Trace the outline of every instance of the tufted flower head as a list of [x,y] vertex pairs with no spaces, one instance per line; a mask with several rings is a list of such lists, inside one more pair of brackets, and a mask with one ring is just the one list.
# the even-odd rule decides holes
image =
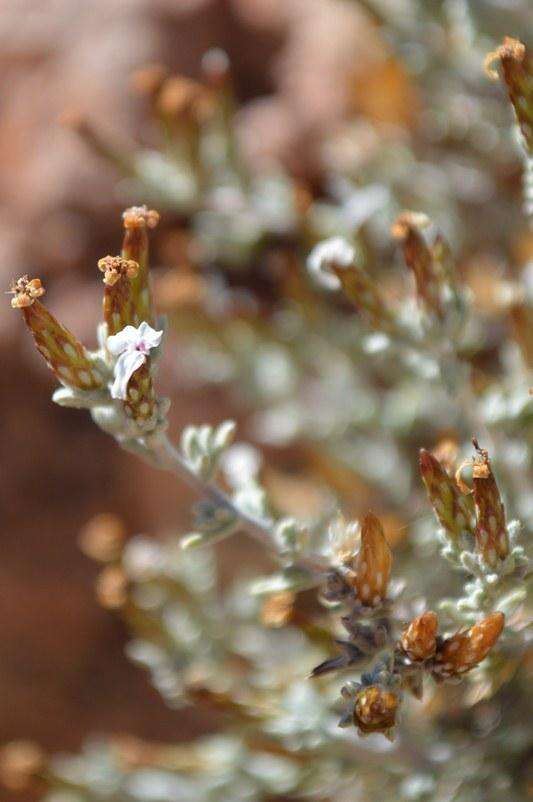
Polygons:
[[164,331],[155,331],[147,322],[142,322],[138,328],[128,325],[119,333],[108,338],[107,343],[107,348],[110,353],[117,358],[114,369],[114,381],[110,391],[113,398],[123,400],[127,400],[128,385],[133,374],[145,364],[150,351],[160,345]]
[[345,269],[353,265],[355,258],[355,250],[346,239],[339,237],[333,237],[315,245],[308,258],[307,263],[309,271],[321,285],[328,289],[334,290],[341,288],[341,282],[336,273],[336,269]]
[[353,714],[354,723],[361,734],[380,732],[389,736],[395,725],[397,712],[399,704],[399,698],[393,691],[385,689],[377,685],[372,685],[360,690],[355,699]]

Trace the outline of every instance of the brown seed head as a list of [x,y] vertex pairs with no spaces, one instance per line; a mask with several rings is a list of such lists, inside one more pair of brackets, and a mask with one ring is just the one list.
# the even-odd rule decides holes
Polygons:
[[38,776],[45,766],[45,756],[40,747],[30,741],[14,741],[3,746],[0,750],[0,782],[8,789],[14,791],[26,790]]
[[137,277],[139,266],[137,262],[133,260],[125,259],[120,256],[112,256],[108,255],[98,261],[98,269],[104,273],[103,281],[105,285],[111,287],[115,285],[121,278],[125,277],[129,279]]
[[403,650],[412,661],[424,661],[434,656],[436,649],[436,639],[438,623],[437,615],[432,611],[427,611],[413,620],[402,634],[400,641]]
[[385,599],[392,566],[392,555],[379,520],[373,513],[368,513],[362,521],[361,530],[361,545],[355,561],[352,583],[359,601],[368,606],[378,605]]
[[505,620],[503,613],[499,612],[494,612],[484,619],[467,630],[459,632],[443,641],[437,648],[433,670],[433,676],[437,679],[459,676],[475,667],[485,658],[496,642],[502,632]]
[[146,228],[144,227],[154,228],[159,224],[160,216],[158,212],[154,210],[149,210],[146,205],[141,206],[135,206],[127,208],[123,213],[123,224],[125,229]]
[[11,290],[12,295],[11,304],[12,308],[19,309],[25,308],[32,305],[36,299],[45,294],[45,290],[39,278],[31,279],[26,275],[13,282]]
[[399,703],[398,697],[392,692],[384,689],[377,685],[373,685],[361,690],[356,697],[353,716],[355,725],[364,733],[384,732],[394,727]]

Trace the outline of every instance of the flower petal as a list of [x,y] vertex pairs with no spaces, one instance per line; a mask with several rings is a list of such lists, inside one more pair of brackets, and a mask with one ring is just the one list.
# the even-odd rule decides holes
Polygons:
[[131,325],[127,325],[126,327],[116,334],[109,337],[108,336],[106,345],[108,350],[112,355],[117,356],[130,349],[134,349],[138,341],[138,333],[136,328]]
[[143,365],[146,359],[145,355],[138,351],[126,351],[125,353],[121,353],[116,362],[114,370],[114,381],[110,391],[112,398],[124,400],[127,398],[127,392],[128,384],[133,373]]
[[157,347],[160,343],[163,335],[163,331],[158,331],[154,329],[145,321],[142,321],[138,329],[138,338],[150,349]]

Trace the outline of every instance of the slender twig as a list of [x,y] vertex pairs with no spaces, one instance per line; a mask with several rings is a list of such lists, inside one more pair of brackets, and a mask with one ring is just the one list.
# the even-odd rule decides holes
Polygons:
[[[216,484],[205,480],[195,472],[181,453],[165,434],[152,437],[140,438],[136,443],[138,450],[150,463],[172,472],[200,496],[217,506],[229,510],[242,525],[243,529],[280,561],[283,556],[274,536],[274,524],[272,519],[262,518],[242,509]],[[317,553],[301,554],[291,565],[309,572],[318,583],[328,571],[329,563],[326,557]]]

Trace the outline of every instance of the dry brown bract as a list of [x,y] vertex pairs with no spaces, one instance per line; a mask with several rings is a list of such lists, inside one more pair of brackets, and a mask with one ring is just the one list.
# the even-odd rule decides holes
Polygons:
[[104,273],[103,282],[108,286],[112,286],[116,284],[121,277],[134,278],[138,275],[139,267],[137,261],[125,259],[120,256],[112,256],[108,255],[98,261],[98,269]]

